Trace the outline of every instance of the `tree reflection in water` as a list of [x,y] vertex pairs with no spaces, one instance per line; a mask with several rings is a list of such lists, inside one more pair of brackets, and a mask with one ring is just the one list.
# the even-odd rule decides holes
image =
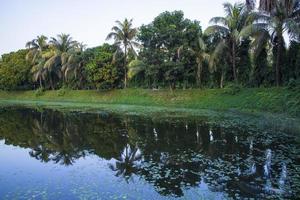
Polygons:
[[131,147],[131,145],[127,144],[124,148],[123,152],[122,153],[116,160],[115,164],[109,164],[109,166],[112,170],[116,172],[116,176],[119,177],[121,176],[122,177],[128,182],[128,181],[132,176],[133,174],[137,174],[139,170],[140,164],[142,157],[140,150],[136,147]]
[[[111,162],[108,167],[114,172],[115,176],[123,178],[128,182],[135,176],[141,178],[151,184],[161,195],[181,197],[186,191],[192,188],[201,191],[206,188],[213,192],[223,192],[229,197],[235,198],[237,193],[240,197],[252,197],[263,198],[267,195],[272,195],[291,198],[300,190],[290,177],[296,174],[294,160],[297,160],[297,153],[299,149],[296,145],[292,137],[283,137],[270,134],[249,133],[240,127],[225,127],[209,124],[204,121],[191,119],[190,121],[172,120],[158,120],[133,116],[129,117],[123,117],[104,113],[94,114],[69,112],[65,113],[49,110],[39,111],[28,109],[11,109],[0,110],[0,140],[4,140],[8,144],[25,148],[30,148],[30,156],[42,162],[52,162],[67,166],[75,164],[79,158],[94,155]],[[270,150],[272,146],[278,146],[276,150]],[[293,152],[286,147],[294,147]],[[283,159],[289,161],[282,164]]]

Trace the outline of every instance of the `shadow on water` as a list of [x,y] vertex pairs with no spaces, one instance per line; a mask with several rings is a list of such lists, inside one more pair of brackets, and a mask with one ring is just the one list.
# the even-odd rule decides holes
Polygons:
[[175,198],[182,197],[190,190],[198,188],[202,191],[208,190],[214,193],[220,193],[229,198],[250,197],[265,198],[263,197],[293,199],[300,195],[299,161],[300,147],[293,136],[283,132],[274,132],[265,129],[257,130],[228,125],[212,124],[205,121],[193,119],[179,120],[174,119],[154,120],[150,118],[131,116],[117,116],[105,113],[92,114],[71,112],[66,113],[50,110],[37,111],[30,109],[21,108],[15,109],[11,108],[0,110],[0,140],[4,140],[6,145],[11,145],[23,148],[30,149],[29,156],[44,163],[53,163],[67,167],[75,164],[78,159],[96,155],[99,158],[110,161],[107,166],[115,176],[124,179],[127,183],[134,182],[134,176],[144,180],[149,184],[163,197],[171,197]]

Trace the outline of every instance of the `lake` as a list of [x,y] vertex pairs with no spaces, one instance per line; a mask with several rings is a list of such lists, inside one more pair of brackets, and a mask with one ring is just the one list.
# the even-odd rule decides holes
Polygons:
[[258,128],[254,126],[246,126],[220,122],[212,122],[204,117],[182,118],[164,118],[120,115],[104,112],[92,113],[70,112],[63,112],[47,109],[40,110],[16,107],[0,108],[0,199],[133,199],[266,199],[297,199],[300,195],[300,145],[295,136],[288,131],[277,131],[270,128]]

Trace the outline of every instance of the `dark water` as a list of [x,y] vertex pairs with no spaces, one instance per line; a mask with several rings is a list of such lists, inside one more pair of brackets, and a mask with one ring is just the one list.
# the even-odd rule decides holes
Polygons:
[[72,113],[63,113],[49,110],[39,111],[22,108],[1,108],[0,113],[0,199],[249,199],[297,199],[300,195],[300,170],[299,161],[300,147],[293,136],[288,133],[224,124],[210,123],[202,119],[165,119],[161,120],[134,116],[126,117],[117,116],[105,113],[94,114]]

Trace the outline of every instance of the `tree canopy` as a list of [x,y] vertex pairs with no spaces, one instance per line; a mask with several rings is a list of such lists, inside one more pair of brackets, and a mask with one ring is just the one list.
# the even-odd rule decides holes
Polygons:
[[[247,0],[243,3],[224,3],[223,6],[225,15],[211,18],[209,27],[203,32],[198,20],[187,19],[182,11],[164,12],[155,17],[152,22],[135,28],[133,19],[125,19],[121,21],[117,21],[108,35],[106,40],[112,40],[114,44],[104,44],[100,46],[86,49],[84,44],[75,40],[68,34],[60,34],[55,37],[39,36],[26,43],[26,49],[2,55],[0,62],[0,88],[4,90],[31,89],[41,88],[46,89],[59,89],[65,87],[76,89],[107,89],[132,87],[155,88],[200,88],[223,87],[232,84],[238,84],[248,87],[264,87],[288,85],[292,82],[300,83],[299,39],[300,33],[300,5],[299,0],[259,0],[257,9],[253,0]],[[285,35],[289,35],[287,43]]]

